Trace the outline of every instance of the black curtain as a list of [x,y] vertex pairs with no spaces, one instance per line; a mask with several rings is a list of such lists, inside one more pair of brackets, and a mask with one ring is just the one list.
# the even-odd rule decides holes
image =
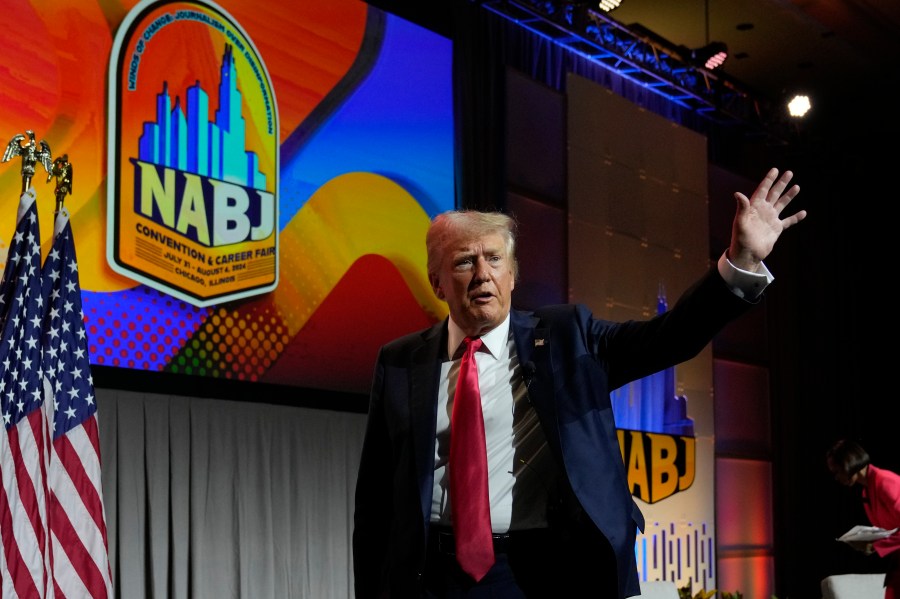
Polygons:
[[505,208],[506,186],[505,60],[502,43],[495,43],[490,26],[490,16],[478,2],[456,2],[453,7],[454,37],[454,102],[457,127],[457,173],[456,182],[457,206],[461,208],[500,209]]

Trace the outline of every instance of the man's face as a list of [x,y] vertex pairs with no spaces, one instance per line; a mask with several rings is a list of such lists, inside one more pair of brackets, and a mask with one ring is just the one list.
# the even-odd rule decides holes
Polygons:
[[515,282],[512,263],[507,253],[503,237],[499,234],[491,234],[477,239],[452,239],[445,245],[442,262],[437,273],[432,274],[432,286],[437,297],[447,302],[452,318],[467,335],[481,335],[496,327],[505,319],[510,310],[511,295]]

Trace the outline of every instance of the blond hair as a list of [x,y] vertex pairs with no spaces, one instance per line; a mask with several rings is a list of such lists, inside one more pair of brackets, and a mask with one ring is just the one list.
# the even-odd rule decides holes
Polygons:
[[441,266],[448,242],[462,240],[466,241],[483,237],[492,234],[499,234],[504,238],[508,260],[514,277],[518,276],[518,265],[515,253],[517,223],[511,216],[498,212],[485,212],[474,210],[451,210],[439,214],[433,218],[426,235],[427,265],[429,276],[436,275]]

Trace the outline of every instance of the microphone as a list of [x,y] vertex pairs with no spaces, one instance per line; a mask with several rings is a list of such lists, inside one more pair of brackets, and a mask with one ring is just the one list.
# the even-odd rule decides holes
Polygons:
[[533,380],[536,373],[536,367],[533,361],[528,361],[522,365],[522,376],[526,386],[526,389],[528,389]]

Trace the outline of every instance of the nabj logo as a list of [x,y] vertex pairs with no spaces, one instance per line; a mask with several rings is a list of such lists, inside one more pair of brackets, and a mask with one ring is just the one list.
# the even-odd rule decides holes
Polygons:
[[142,2],[129,13],[116,35],[110,63],[107,259],[114,271],[200,307],[268,292],[278,285],[278,129],[276,105],[267,71],[251,40],[222,8],[205,2]]

